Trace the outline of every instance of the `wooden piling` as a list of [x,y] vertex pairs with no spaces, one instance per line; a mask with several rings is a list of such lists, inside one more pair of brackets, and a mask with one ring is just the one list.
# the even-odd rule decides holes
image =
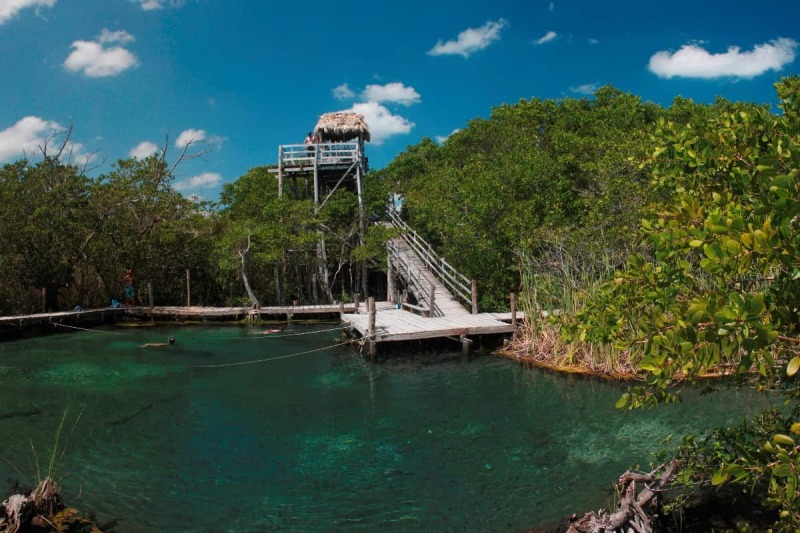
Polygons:
[[356,293],[355,295],[354,293],[354,303],[355,309],[354,314],[359,314],[360,294]]
[[517,314],[516,301],[516,297],[515,293],[511,293],[510,296],[511,322],[513,327],[514,327],[515,333],[517,328]]
[[191,299],[190,278],[190,270],[186,268],[186,277],[187,299],[187,307],[191,307]]
[[470,345],[472,344],[472,340],[468,338],[466,334],[461,334],[459,338],[461,345],[462,351],[462,355],[468,355],[470,350]]
[[367,300],[368,324],[368,339],[367,343],[369,356],[374,357],[377,351],[377,343],[375,339],[375,331],[376,309],[375,301],[374,297],[369,297]]
[[435,295],[436,287],[434,283],[431,283],[430,288],[429,308],[427,316],[432,318],[434,315]]

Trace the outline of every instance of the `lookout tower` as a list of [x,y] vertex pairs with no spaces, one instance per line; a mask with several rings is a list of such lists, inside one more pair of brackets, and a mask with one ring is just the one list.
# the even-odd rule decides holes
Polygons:
[[279,152],[277,174],[279,196],[285,193],[287,188],[296,196],[300,187],[307,187],[308,183],[301,180],[312,180],[313,196],[316,208],[320,210],[335,191],[342,186],[357,193],[360,207],[362,205],[363,183],[364,176],[368,170],[367,159],[364,154],[364,143],[370,141],[370,134],[363,116],[356,113],[346,112],[324,113],[320,118],[313,131],[314,142],[303,144],[280,145]]
[[[278,155],[278,167],[270,171],[277,174],[279,196],[290,194],[296,198],[309,189],[313,191],[315,213],[320,211],[340,187],[356,193],[358,199],[359,241],[363,246],[366,230],[366,223],[363,196],[364,178],[368,170],[368,162],[364,152],[364,143],[370,141],[370,134],[367,123],[361,114],[349,112],[334,112],[322,114],[313,131],[313,143],[280,145]],[[362,291],[367,294],[366,266],[362,265]],[[319,249],[321,253],[320,264],[325,265],[324,255],[325,251],[324,239],[321,235]],[[321,273],[321,278],[327,278],[327,274]],[[328,280],[319,280],[325,285]]]

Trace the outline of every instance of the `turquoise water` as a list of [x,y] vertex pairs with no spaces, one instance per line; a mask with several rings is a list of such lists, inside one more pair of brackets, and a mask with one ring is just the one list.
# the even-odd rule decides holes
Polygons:
[[[295,324],[279,335],[258,336],[255,329],[232,327],[136,328],[66,334],[0,344],[0,456],[0,479],[15,478],[31,484],[35,477],[32,442],[44,470],[60,418],[68,406],[68,449],[57,465],[67,503],[120,521],[118,531],[223,532],[374,530],[389,531],[518,531],[526,527],[549,525],[568,514],[597,508],[611,500],[610,483],[631,464],[647,464],[652,446],[668,436],[698,431],[712,423],[732,422],[763,407],[763,399],[751,393],[729,391],[703,396],[689,391],[685,402],[648,412],[620,412],[612,408],[621,391],[613,384],[540,372],[485,353],[465,359],[457,353],[401,353],[380,364],[367,364],[351,347],[326,348],[342,341],[334,330],[290,337],[336,326]],[[320,348],[324,350],[255,364],[215,367],[201,367],[280,357]],[[162,341],[173,334],[178,342],[169,348],[141,348],[142,343]]]

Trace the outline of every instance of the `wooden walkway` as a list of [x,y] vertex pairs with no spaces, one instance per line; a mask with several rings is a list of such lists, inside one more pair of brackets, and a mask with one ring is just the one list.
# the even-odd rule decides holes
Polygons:
[[470,314],[452,295],[438,277],[434,276],[420,256],[415,252],[407,241],[401,236],[393,239],[390,248],[390,261],[397,274],[402,277],[420,305],[430,308],[432,292],[434,301],[433,316],[461,316]]
[[125,315],[148,317],[163,319],[231,319],[236,320],[255,315],[259,318],[270,317],[291,319],[296,316],[310,317],[333,316],[339,316],[342,311],[352,313],[356,311],[355,304],[349,303],[342,306],[338,304],[320,305],[281,306],[262,307],[256,310],[249,307],[238,307],[164,306],[127,308]]

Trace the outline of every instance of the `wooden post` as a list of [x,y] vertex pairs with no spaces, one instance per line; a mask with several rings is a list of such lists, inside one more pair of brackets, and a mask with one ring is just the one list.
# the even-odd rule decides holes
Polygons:
[[429,309],[428,313],[428,317],[432,317],[434,316],[435,294],[436,288],[434,283],[431,283],[430,288]]
[[316,208],[319,204],[319,184],[318,169],[316,153],[316,145],[313,145],[314,154],[313,169],[314,199],[315,211],[316,213]]
[[459,338],[460,344],[461,342],[462,351],[462,355],[468,355],[470,350],[470,345],[472,344],[472,340],[468,338],[466,334],[461,334]]
[[278,174],[277,178],[278,180],[278,196],[281,197],[282,195],[283,184],[282,173],[283,165],[282,160],[283,150],[283,146],[279,146],[278,169]]
[[375,357],[377,344],[375,340],[375,331],[376,309],[374,296],[367,299],[368,323],[368,348],[370,357]]
[[148,297],[149,307],[154,307],[154,298],[152,282],[148,282],[147,286],[148,290]]
[[190,280],[190,271],[188,268],[186,271],[186,276],[187,298],[187,307],[191,307],[191,301]]
[[343,321],[344,321],[344,316],[345,312],[344,307],[344,303],[342,300],[339,304],[340,320]]
[[391,256],[387,256],[387,298],[392,304],[396,304],[395,298],[394,275],[394,271],[391,259]]
[[473,279],[471,283],[472,301],[472,314],[478,314],[478,302],[477,285],[477,281]]
[[354,296],[355,314],[359,314],[360,294],[356,293]]
[[43,287],[41,290],[41,297],[42,313],[46,313],[47,312],[46,303],[46,288]]
[[511,293],[510,296],[511,323],[516,332],[517,326],[517,319],[516,298],[515,293]]

